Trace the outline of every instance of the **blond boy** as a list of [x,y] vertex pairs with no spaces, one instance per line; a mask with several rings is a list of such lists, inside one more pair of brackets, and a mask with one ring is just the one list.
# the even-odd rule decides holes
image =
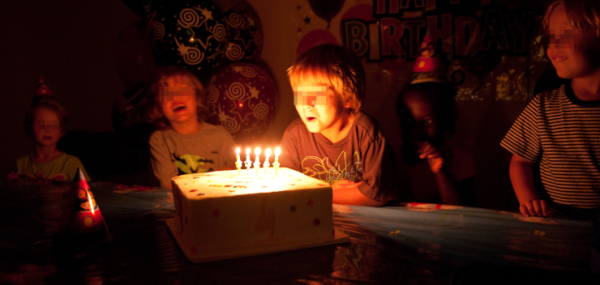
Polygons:
[[[526,216],[549,216],[556,212],[573,217],[590,217],[592,213],[600,208],[600,52],[600,2],[594,0],[558,1],[551,4],[547,10],[543,23],[549,38],[547,54],[560,77],[572,81],[551,92],[538,94],[529,104],[516,121],[500,144],[513,154],[509,170],[512,184],[520,205],[520,212]],[[539,172],[532,170],[539,163],[540,184],[536,192],[533,188]]]
[[333,45],[322,45],[313,48],[298,57],[287,72],[294,92],[294,101],[300,118],[289,125],[284,134],[281,142],[282,152],[280,158],[281,166],[291,168],[332,184],[333,194],[333,203],[356,205],[380,206],[397,197],[394,178],[393,157],[384,137],[376,123],[371,117],[360,111],[365,92],[363,67],[355,54],[345,48]]

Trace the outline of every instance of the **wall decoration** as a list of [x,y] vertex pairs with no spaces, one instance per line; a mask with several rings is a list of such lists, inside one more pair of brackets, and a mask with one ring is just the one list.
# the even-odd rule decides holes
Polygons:
[[208,103],[211,110],[208,122],[221,125],[231,133],[236,142],[254,140],[264,134],[275,114],[277,91],[273,79],[262,69],[254,64],[246,63],[233,63],[220,70],[212,77],[208,91]]

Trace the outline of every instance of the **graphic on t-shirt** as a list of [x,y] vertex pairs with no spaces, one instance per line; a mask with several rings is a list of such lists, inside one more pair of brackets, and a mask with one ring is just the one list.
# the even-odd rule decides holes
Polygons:
[[342,150],[334,164],[330,161],[329,157],[321,158],[314,156],[308,156],[303,159],[301,166],[304,174],[308,176],[313,177],[331,184],[341,180],[347,180],[355,182],[362,181],[362,173],[363,171],[362,164],[359,153],[355,151],[351,160],[348,160],[346,152]]
[[194,173],[201,173],[213,170],[211,166],[215,162],[211,159],[207,159],[196,155],[191,154],[187,154],[179,156],[173,154],[178,170],[178,174],[180,175]]

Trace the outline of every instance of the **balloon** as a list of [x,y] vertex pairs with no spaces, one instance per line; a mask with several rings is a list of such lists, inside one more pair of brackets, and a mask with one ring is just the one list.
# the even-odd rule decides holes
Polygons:
[[327,27],[329,30],[331,19],[336,16],[344,4],[345,0],[330,0],[326,1],[320,0],[309,0],[310,5],[315,14],[327,22]]
[[250,63],[233,63],[220,70],[212,77],[208,91],[208,103],[211,111],[207,122],[215,124],[219,124],[226,128],[237,142],[254,140],[260,137],[267,129],[275,114],[277,91],[274,81],[262,68]]
[[135,13],[142,18],[146,18],[147,12],[147,10],[151,4],[151,0],[122,0],[123,5],[124,4],[131,10]]
[[323,44],[331,44],[340,45],[335,37],[329,30],[323,29],[315,29],[305,34],[298,44],[296,51],[296,55],[300,55],[307,51],[313,47]]
[[156,67],[152,53],[148,36],[146,30],[147,23],[144,21],[135,21],[123,29],[120,34],[115,45],[114,52],[114,57],[117,71],[124,84],[129,88],[141,83],[149,83],[152,79],[156,71]]
[[151,20],[152,42],[158,65],[164,66],[173,65],[185,67],[192,71],[202,80],[208,79],[221,65],[226,48],[226,40],[229,33],[222,13],[216,4],[207,0],[193,0],[188,3],[177,1],[163,1],[153,7],[154,11],[148,16]]
[[225,13],[226,22],[230,32],[229,43],[225,55],[228,60],[233,62],[238,61],[255,61],[259,59],[263,48],[263,34],[262,25],[258,16],[250,4],[245,1],[240,1],[232,8]]

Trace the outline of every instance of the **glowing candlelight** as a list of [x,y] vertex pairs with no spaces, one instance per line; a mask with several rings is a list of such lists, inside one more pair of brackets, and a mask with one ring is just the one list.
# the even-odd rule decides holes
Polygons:
[[275,169],[275,174],[277,177],[277,173],[279,168],[280,163],[278,161],[278,156],[279,156],[281,151],[279,147],[278,146],[275,150],[275,160],[273,165]]
[[265,152],[265,161],[263,165],[263,167],[265,170],[265,175],[267,175],[267,171],[269,167],[270,163],[269,162],[269,158],[271,154],[271,149],[269,148],[267,148]]
[[235,164],[238,171],[238,175],[241,175],[241,168],[242,162],[241,162],[239,154],[240,154],[240,148],[238,148],[240,147],[236,148],[236,162]]
[[260,167],[260,157],[261,149],[257,147],[255,150],[255,160],[254,165],[255,171],[255,175],[258,175],[258,170]]
[[247,169],[247,174],[249,177],[250,173],[250,168],[252,164],[252,160],[251,162],[250,157],[251,150],[252,149],[248,148],[246,150],[246,158],[245,165]]

